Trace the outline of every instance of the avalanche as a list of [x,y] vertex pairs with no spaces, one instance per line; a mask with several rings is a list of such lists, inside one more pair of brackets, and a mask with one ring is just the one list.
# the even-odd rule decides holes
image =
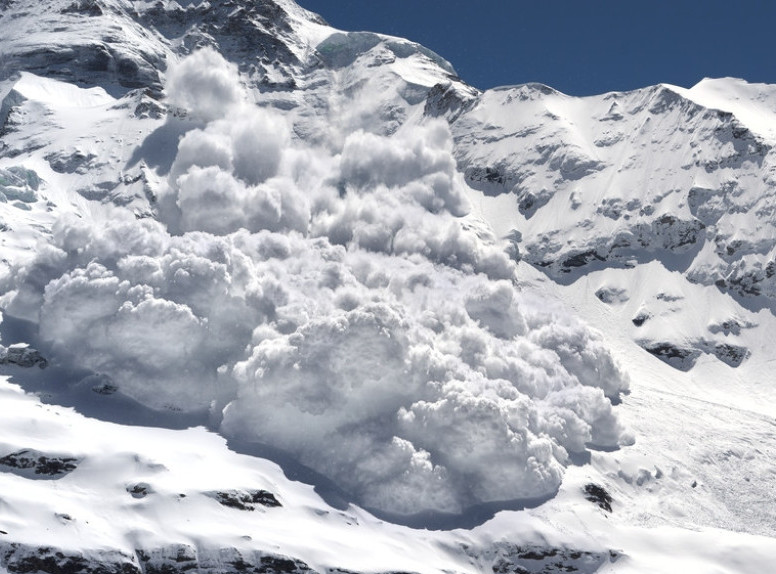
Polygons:
[[460,81],[449,63],[416,43],[377,34],[341,32],[287,0],[162,3],[121,0],[19,2],[0,4],[0,53],[6,54],[0,78],[0,310],[0,571],[155,571],[408,572],[732,572],[765,570],[774,558],[774,393],[769,376],[776,322],[773,316],[773,89],[736,80],[708,80],[689,90],[667,85],[577,100],[536,84],[478,92]]
[[[169,97],[190,119],[165,183],[158,188],[160,222],[125,216],[122,210],[110,211],[101,218],[63,217],[54,224],[52,242],[14,272],[14,292],[5,313],[38,323],[37,345],[52,361],[108,378],[120,393],[156,410],[208,411],[226,435],[280,449],[335,482],[359,503],[378,511],[406,515],[430,510],[456,514],[481,503],[545,497],[557,491],[569,454],[582,453],[588,444],[610,448],[626,440],[609,402],[627,388],[627,381],[596,336],[563,312],[521,295],[513,282],[514,265],[495,243],[463,228],[458,220],[468,201],[454,163],[447,126],[437,120],[387,137],[354,132],[337,155],[296,143],[292,149],[282,118],[247,103],[236,71],[214,51],[204,49],[170,69]],[[327,168],[314,185],[298,164],[300,154]]]

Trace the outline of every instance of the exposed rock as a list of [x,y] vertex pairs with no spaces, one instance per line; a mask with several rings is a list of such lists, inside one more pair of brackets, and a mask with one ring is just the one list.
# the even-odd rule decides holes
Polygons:
[[25,449],[10,454],[0,458],[0,466],[3,466],[21,471],[27,471],[35,475],[39,475],[46,477],[58,478],[67,474],[76,469],[79,462],[77,458],[66,456],[45,454],[35,450],[29,449]]
[[48,365],[48,361],[38,351],[27,346],[14,346],[6,348],[0,345],[0,365],[15,365],[24,368],[29,368],[37,366],[41,369],[45,369]]
[[0,567],[12,574],[180,574],[188,573],[209,574],[236,574],[241,572],[259,574],[316,574],[305,562],[290,557],[254,552],[245,553],[233,548],[199,549],[193,546],[182,544],[148,550],[136,549],[134,555],[128,555],[121,551],[108,549],[76,551],[47,547],[30,546],[16,543],[0,543]]
[[147,483],[138,483],[127,487],[127,492],[132,495],[133,498],[139,499],[144,498],[153,492],[152,487]]
[[628,295],[627,291],[621,288],[613,287],[602,287],[595,292],[596,297],[605,304],[610,304],[622,303],[628,301]]
[[518,209],[528,220],[541,208],[548,203],[552,197],[552,193],[546,189],[542,189],[532,192],[522,189],[518,194]]
[[640,327],[648,320],[652,317],[648,312],[644,311],[640,311],[632,320],[632,322],[635,326]]
[[85,154],[79,150],[75,150],[70,153],[49,154],[44,157],[49,163],[51,169],[58,173],[67,174],[76,174],[83,175],[100,167],[94,163],[97,158],[96,154]]
[[473,166],[467,167],[464,171],[464,177],[469,185],[475,189],[482,191],[488,195],[497,195],[507,192],[515,182],[512,174],[508,173],[505,167],[498,164],[486,166]]
[[653,220],[649,225],[637,226],[639,242],[645,247],[653,249],[660,248],[675,252],[684,252],[699,241],[700,233],[706,226],[697,219],[684,220],[670,214],[665,214]]
[[682,347],[666,342],[647,342],[639,341],[638,343],[648,352],[661,360],[667,364],[681,371],[688,371],[694,366],[696,361],[701,354],[700,350],[693,348]]
[[757,325],[749,321],[744,321],[737,318],[732,318],[713,324],[708,327],[709,331],[713,334],[717,334],[722,333],[726,336],[731,335],[741,335],[742,330],[756,327]]
[[110,395],[114,394],[119,390],[117,385],[116,385],[110,381],[103,381],[95,385],[90,389],[94,392],[101,395]]
[[253,571],[260,573],[275,574],[299,574],[310,573],[314,571],[306,564],[299,560],[278,556],[263,556],[260,560],[260,565],[258,569]]
[[583,252],[570,255],[561,262],[561,271],[567,273],[571,271],[571,269],[585,266],[592,261],[598,260],[599,261],[604,261],[605,259],[598,254],[595,250],[589,250]]
[[33,547],[17,544],[0,544],[0,565],[12,574],[142,574],[141,570],[131,557],[118,551],[105,551],[93,556],[79,552],[65,551],[49,547]]
[[607,512],[612,512],[612,506],[613,498],[604,488],[599,485],[593,483],[589,483],[584,487],[585,497],[587,500],[594,503]]
[[467,90],[465,86],[459,83],[451,83],[447,84],[436,84],[428,93],[424,109],[424,114],[428,116],[437,117],[444,116],[449,122],[453,122],[463,113],[469,109],[476,103],[476,99],[478,92],[473,88]]
[[598,570],[605,564],[618,561],[619,554],[615,552],[592,552],[575,549],[561,548],[547,546],[506,544],[502,543],[496,546],[491,568],[493,574],[532,574],[539,573],[550,574],[564,572],[592,573]]
[[103,16],[103,11],[97,0],[78,0],[61,10],[61,14],[76,13],[85,16]]
[[253,490],[247,491],[230,490],[205,493],[216,500],[224,506],[245,511],[251,511],[255,510],[257,506],[271,507],[278,507],[282,506],[273,493],[263,490]]
[[730,344],[724,343],[722,344],[717,344],[714,348],[714,355],[720,360],[733,367],[737,367],[751,354],[747,348]]
[[146,551],[141,549],[135,550],[144,574],[181,574],[185,572],[194,572],[201,574],[251,573],[256,574],[317,574],[305,562],[291,557],[253,552],[242,552],[235,548],[228,548],[204,550],[187,545],[180,544]]

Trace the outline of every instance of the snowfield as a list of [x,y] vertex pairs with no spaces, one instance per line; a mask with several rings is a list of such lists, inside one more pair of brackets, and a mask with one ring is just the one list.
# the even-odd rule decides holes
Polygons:
[[338,32],[289,0],[158,4],[120,0],[38,3],[22,0],[0,7],[0,53],[7,54],[0,91],[0,571],[15,572],[496,572],[766,572],[776,557],[776,391],[772,383],[774,319],[774,137],[776,89],[731,79],[707,80],[691,89],[665,85],[579,100],[535,84],[479,92],[461,82],[448,62],[415,43],[378,34]]

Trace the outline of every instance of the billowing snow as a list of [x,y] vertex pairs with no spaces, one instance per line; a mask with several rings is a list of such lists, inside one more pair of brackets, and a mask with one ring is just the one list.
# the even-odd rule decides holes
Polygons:
[[[170,93],[178,105],[189,102],[192,119],[213,121],[182,136],[161,200],[169,206],[159,223],[110,213],[108,222],[64,217],[54,227],[53,242],[17,274],[18,292],[6,312],[38,322],[40,341],[52,359],[108,376],[122,393],[153,408],[192,411],[225,407],[222,429],[227,435],[279,448],[332,480],[368,508],[406,515],[428,510],[455,513],[486,502],[544,497],[558,490],[569,454],[584,452],[588,444],[609,449],[629,440],[609,404],[627,389],[627,379],[601,344],[599,336],[569,317],[559,305],[547,305],[520,293],[514,283],[514,263],[493,243],[462,227],[457,218],[467,209],[463,183],[456,173],[447,126],[438,121],[388,137],[358,132],[347,138],[340,154],[290,144],[281,118],[246,104],[236,95],[225,99],[225,111],[216,113],[210,93],[241,94],[238,77],[225,63],[218,74],[201,75],[201,58],[212,64],[221,56],[197,53],[171,71]],[[298,165],[300,154],[309,154],[324,172],[315,184]],[[182,233],[171,235],[163,221]]]

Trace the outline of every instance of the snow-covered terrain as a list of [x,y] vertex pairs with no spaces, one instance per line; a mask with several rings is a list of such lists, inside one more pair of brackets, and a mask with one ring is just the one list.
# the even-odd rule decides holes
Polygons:
[[691,90],[667,85],[580,99],[534,84],[478,92],[461,81],[448,61],[410,41],[373,33],[337,31],[290,0],[183,2],[111,0],[5,0],[0,10],[0,572],[241,572],[767,572],[776,557],[776,397],[771,374],[774,336],[776,88],[731,79],[705,80]]

